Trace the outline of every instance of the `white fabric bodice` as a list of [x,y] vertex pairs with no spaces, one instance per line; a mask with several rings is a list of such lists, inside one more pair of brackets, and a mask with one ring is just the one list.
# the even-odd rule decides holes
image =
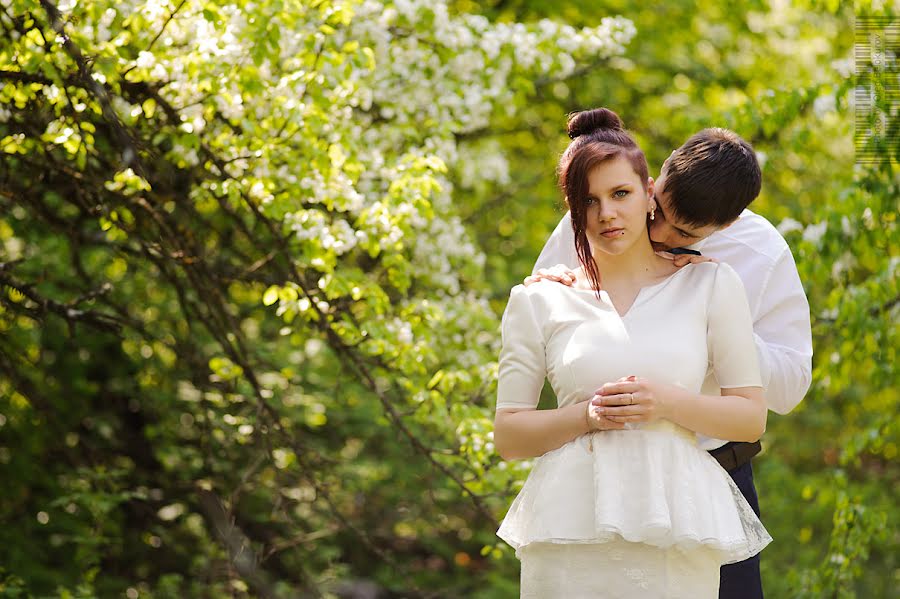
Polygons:
[[560,407],[588,399],[605,383],[633,375],[680,386],[692,392],[700,392],[708,367],[712,367],[722,387],[760,386],[759,371],[748,306],[740,279],[726,264],[702,263],[686,266],[660,283],[642,289],[625,315],[619,315],[605,291],[599,299],[594,291],[574,288],[548,281],[513,288],[503,320],[503,348],[500,358],[497,408],[536,408],[545,376],[549,379]]

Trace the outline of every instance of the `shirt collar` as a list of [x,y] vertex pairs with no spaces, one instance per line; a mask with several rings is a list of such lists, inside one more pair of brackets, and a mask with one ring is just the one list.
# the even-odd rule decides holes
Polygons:
[[[689,249],[702,252],[702,249],[706,244],[709,239],[719,234],[721,231],[716,231],[711,235],[692,244],[684,247],[687,249]],[[753,213],[748,209],[744,209],[740,215],[738,216],[738,220]]]

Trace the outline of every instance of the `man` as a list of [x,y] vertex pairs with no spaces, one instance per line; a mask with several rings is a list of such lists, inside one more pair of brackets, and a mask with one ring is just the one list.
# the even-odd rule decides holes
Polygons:
[[[714,128],[703,130],[690,138],[667,159],[655,184],[657,209],[648,224],[652,244],[657,251],[671,251],[678,266],[709,257],[728,263],[742,279],[750,305],[763,384],[769,409],[787,415],[801,400],[810,386],[812,348],[809,306],[789,247],[777,230],[765,219],[745,208],[759,195],[761,184],[760,169],[752,147],[732,131]],[[546,278],[571,285],[575,275],[568,270],[578,266],[570,217],[567,213],[551,235],[525,284]],[[727,442],[698,435],[702,447],[710,452],[731,475],[758,516],[759,504],[753,480],[751,459],[760,449],[759,443]],[[761,599],[763,595],[758,555],[743,562],[721,567],[720,599]],[[702,393],[718,395],[719,385],[709,372]],[[596,405],[612,405],[595,398]],[[624,393],[630,390],[616,390],[611,393]],[[703,258],[691,256],[702,252]]]

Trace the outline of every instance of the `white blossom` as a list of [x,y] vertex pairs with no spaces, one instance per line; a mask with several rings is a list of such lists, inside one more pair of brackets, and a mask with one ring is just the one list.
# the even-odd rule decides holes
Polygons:
[[761,150],[756,150],[755,153],[760,169],[764,168],[768,158],[768,154]]
[[[290,25],[274,13],[271,25],[282,30],[278,56],[266,56],[257,64],[251,58],[259,24],[249,23],[253,7],[234,3],[216,5],[222,21],[207,21],[201,3],[186,3],[168,23],[176,4],[169,0],[123,0],[100,14],[93,24],[78,25],[112,55],[130,40],[112,36],[118,15],[140,15],[146,23],[144,48],[132,62],[160,86],[160,95],[180,112],[182,132],[203,135],[234,180],[223,182],[214,177],[201,183],[218,194],[238,189],[283,220],[285,229],[313,250],[313,268],[326,268],[325,254],[341,256],[361,246],[367,251],[402,252],[416,265],[414,274],[453,297],[466,287],[461,272],[486,262],[453,206],[455,183],[471,188],[487,183],[503,186],[510,182],[509,162],[499,143],[458,143],[459,135],[489,127],[494,116],[529,93],[520,82],[567,78],[581,65],[620,56],[636,32],[633,23],[620,17],[603,18],[597,26],[578,29],[546,19],[536,23],[495,23],[480,15],[452,15],[445,0],[362,0],[352,4],[353,19],[328,37],[320,31],[321,19],[302,4]],[[200,163],[197,148],[176,140],[168,156],[192,167]],[[113,109],[127,124],[143,117],[141,107],[112,96]],[[393,193],[390,187],[406,175],[410,159],[424,161],[409,186]],[[310,42],[325,50],[315,66],[306,58]],[[490,305],[473,295],[462,302],[491,314]],[[358,42],[358,53],[338,54],[346,42]],[[241,126],[244,139],[239,141],[230,126]],[[242,140],[265,140],[262,149]],[[165,33],[147,50],[164,23]],[[247,77],[260,87],[248,92]],[[475,362],[475,355],[464,355],[462,362]],[[363,52],[375,62],[366,68]],[[73,7],[76,0],[67,0],[59,5]],[[296,8],[287,2],[284,14]],[[0,121],[9,116],[0,108]]]
[[827,230],[827,221],[821,221],[821,222],[809,225],[804,229],[802,237],[806,241],[816,244],[821,240]]
[[141,14],[150,22],[153,23],[160,22],[163,17],[168,16],[169,12],[168,2],[165,0],[148,0],[141,10]]
[[138,56],[136,60],[136,65],[140,68],[144,68],[148,69],[152,68],[155,64],[155,56],[150,52],[145,51],[141,51]]
[[835,95],[828,94],[826,95],[819,96],[814,100],[813,107],[813,112],[820,118],[827,113],[835,111],[836,103]]
[[786,217],[778,224],[777,229],[782,236],[785,236],[794,231],[798,231],[804,229],[803,225],[798,221],[790,217]]

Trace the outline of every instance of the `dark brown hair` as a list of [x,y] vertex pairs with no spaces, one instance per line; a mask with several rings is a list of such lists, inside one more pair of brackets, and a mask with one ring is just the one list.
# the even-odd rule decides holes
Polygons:
[[567,127],[568,134],[572,141],[563,153],[558,166],[558,180],[570,213],[575,240],[576,254],[599,298],[601,285],[600,276],[593,259],[586,233],[587,208],[586,201],[589,190],[588,177],[592,169],[603,162],[621,156],[627,159],[640,179],[646,192],[648,181],[648,168],[645,156],[629,133],[625,130],[619,116],[604,107],[570,114]]
[[736,219],[740,214],[759,194],[761,187],[761,172],[753,147],[733,131],[720,128],[709,128],[701,131],[691,137],[666,160],[663,168],[665,179],[663,191],[671,194],[671,209],[677,219],[691,225],[700,227],[709,225],[724,226]]

